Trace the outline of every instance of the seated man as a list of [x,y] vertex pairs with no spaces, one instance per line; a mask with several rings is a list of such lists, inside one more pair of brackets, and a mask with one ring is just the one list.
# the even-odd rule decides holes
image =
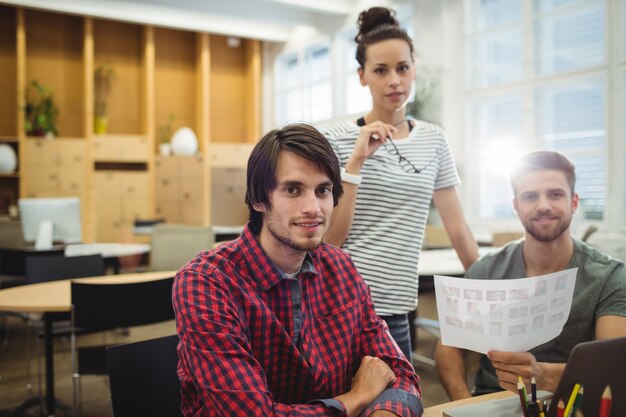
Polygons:
[[[510,352],[492,351],[481,358],[481,366],[475,380],[476,389],[474,396],[503,389],[516,392],[518,374],[528,386],[533,375],[537,382],[537,388],[554,392],[562,374],[570,352],[576,344],[594,339],[605,339],[626,336],[626,269],[623,263],[601,253],[571,236],[570,227],[572,216],[578,207],[579,197],[574,191],[575,179],[575,168],[567,158],[557,152],[539,151],[524,155],[511,174],[510,180],[514,193],[513,205],[525,229],[525,239],[508,244],[497,252],[486,255],[469,268],[466,277],[476,279],[509,279],[541,275],[578,267],[571,312],[562,332],[558,337],[527,352]],[[439,343],[435,355],[438,373],[451,399],[456,400],[472,396],[465,379],[464,350]]]
[[173,298],[177,330],[180,340],[178,373],[182,386],[182,409],[185,416],[420,416],[422,411],[418,376],[393,340],[384,322],[375,314],[369,291],[349,257],[343,251],[322,242],[334,207],[343,191],[338,162],[328,141],[317,130],[307,125],[297,124],[269,132],[255,147],[248,160],[246,200],[251,218],[239,239],[202,253],[181,268],[174,280]]

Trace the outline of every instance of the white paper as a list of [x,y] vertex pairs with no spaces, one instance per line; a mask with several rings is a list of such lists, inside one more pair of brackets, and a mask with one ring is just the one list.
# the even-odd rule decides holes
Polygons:
[[493,350],[517,352],[527,351],[558,336],[569,316],[578,268],[574,268],[554,273],[530,278],[492,280],[488,279],[480,280],[435,275],[434,280],[442,344],[484,353]]

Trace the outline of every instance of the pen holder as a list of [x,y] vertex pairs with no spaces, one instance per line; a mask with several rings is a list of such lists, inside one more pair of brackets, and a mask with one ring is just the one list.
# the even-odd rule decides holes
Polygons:
[[528,413],[527,417],[539,417],[540,415],[540,411],[538,406],[537,403],[529,402],[527,404],[527,413]]

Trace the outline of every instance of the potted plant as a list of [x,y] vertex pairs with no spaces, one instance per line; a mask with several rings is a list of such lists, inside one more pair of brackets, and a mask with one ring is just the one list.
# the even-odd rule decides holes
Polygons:
[[24,125],[25,131],[28,136],[45,136],[52,137],[58,134],[57,118],[59,112],[54,100],[53,95],[50,90],[42,85],[36,80],[32,80],[26,90],[25,118]]
[[106,115],[107,107],[107,100],[111,87],[112,80],[114,75],[114,68],[107,64],[99,64],[94,71],[94,132],[98,134],[103,134],[107,132],[108,124],[108,120]]
[[417,119],[438,124],[439,122],[439,113],[437,109],[441,75],[438,69],[423,65],[418,67],[414,84],[414,96],[413,100],[407,103],[406,110],[407,115],[411,115]]
[[167,156],[171,155],[172,151],[170,140],[172,136],[173,132],[173,126],[175,119],[175,114],[169,113],[167,122],[158,126],[158,134],[160,143],[159,148],[160,154],[163,156]]

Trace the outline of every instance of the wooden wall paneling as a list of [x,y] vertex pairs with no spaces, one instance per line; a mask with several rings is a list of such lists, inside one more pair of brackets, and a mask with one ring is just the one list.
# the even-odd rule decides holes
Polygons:
[[[0,143],[11,147],[19,157],[18,120],[18,109],[16,102],[18,90],[17,37],[17,12],[15,8],[0,6],[0,55],[0,102]],[[8,214],[10,206],[16,204],[19,196],[19,174],[20,166],[18,162],[15,173],[0,173],[0,216]]]
[[15,8],[3,6],[0,6],[0,42],[0,90],[3,94],[0,94],[0,136],[10,136],[17,137],[18,133],[17,127],[18,111],[16,104],[16,100],[18,92],[17,71],[18,67],[17,62],[17,12]]
[[171,115],[174,116],[172,134],[180,127],[189,127],[198,135],[198,125],[196,121],[196,37],[194,33],[180,30],[160,28],[155,28],[156,61],[155,70],[155,113],[156,127],[167,124]]
[[[25,100],[24,93],[26,85],[26,38],[25,33],[24,10],[19,7],[16,11],[16,47],[17,69],[17,92],[16,101],[18,110],[17,117],[17,132],[19,140],[19,147],[22,151],[18,155],[18,169],[23,172],[25,158],[24,145],[26,136],[24,130],[24,110]],[[24,181],[20,179],[19,186],[19,195],[20,197],[25,195]]]
[[155,166],[154,162],[155,134],[155,102],[156,98],[155,85],[156,80],[155,75],[156,56],[155,31],[152,26],[146,26],[143,31],[144,43],[144,50],[142,62],[144,76],[142,109],[144,109],[143,120],[143,130],[146,135],[148,149],[147,170],[147,183],[144,185],[146,190],[146,200],[147,204],[143,213],[137,216],[138,219],[155,218],[155,197],[156,193],[155,184]]
[[245,86],[248,96],[244,103],[246,103],[245,114],[246,132],[244,142],[255,143],[260,139],[261,133],[261,110],[262,92],[261,88],[262,84],[261,76],[262,72],[262,65],[261,42],[257,40],[245,40],[246,66],[246,73]]
[[93,21],[91,17],[84,17],[83,59],[84,65],[84,77],[85,105],[83,118],[84,120],[84,135],[88,146],[84,146],[84,153],[83,155],[86,172],[83,180],[84,190],[84,197],[81,201],[82,229],[83,242],[93,242],[95,239],[95,220],[96,216],[94,203],[95,199],[93,183],[93,158],[92,154],[93,140],[94,112],[94,44]]
[[210,96],[211,92],[210,87],[210,64],[211,60],[210,49],[210,39],[208,34],[204,33],[196,33],[196,103],[195,107],[196,113],[196,118],[197,134],[199,142],[199,146],[202,151],[206,152],[210,141]]
[[115,71],[108,99],[107,109],[108,127],[108,132],[114,134],[145,134],[142,117],[142,111],[145,74],[142,68],[142,57],[144,52],[143,31],[142,26],[126,23],[94,19],[93,24],[94,48],[94,68],[102,64],[111,65]]
[[228,47],[227,42],[227,37],[216,35],[211,35],[211,68],[210,72],[211,86],[211,142],[217,142],[238,143],[245,142],[246,132],[246,114],[245,110],[247,94],[245,81],[246,77],[246,63],[244,45],[243,40],[239,47]]
[[212,92],[210,79],[212,58],[210,49],[211,39],[209,35],[205,33],[199,33],[197,45],[198,49],[197,53],[198,59],[196,73],[198,87],[197,96],[197,110],[200,134],[199,139],[203,156],[201,165],[202,173],[202,185],[204,191],[200,198],[200,203],[202,210],[202,216],[200,220],[202,225],[210,225],[212,213],[209,188],[211,181],[211,174],[209,154],[209,145],[211,141],[211,96]]
[[85,94],[83,80],[83,27],[82,18],[74,16],[30,10],[25,10],[26,46],[26,83],[36,80],[52,91],[59,110],[58,122],[59,128],[59,136],[74,137],[82,137],[84,130],[84,122],[83,118],[85,103]]

